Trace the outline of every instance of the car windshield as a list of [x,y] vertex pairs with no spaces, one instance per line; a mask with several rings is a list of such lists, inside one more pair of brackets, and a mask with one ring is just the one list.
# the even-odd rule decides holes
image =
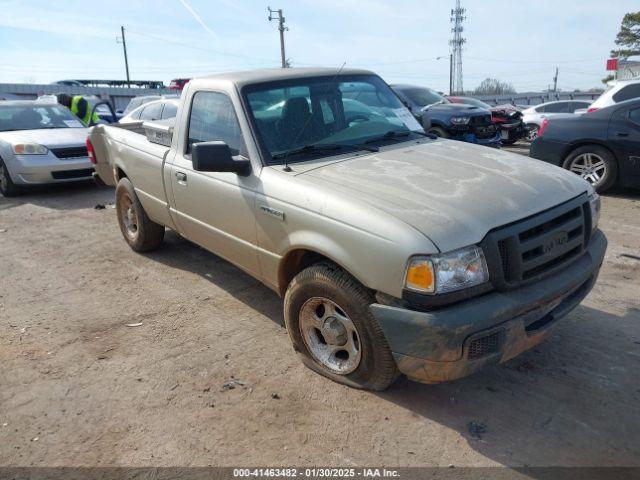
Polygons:
[[413,103],[422,107],[439,103],[451,103],[444,96],[433,90],[428,88],[401,88],[400,91]]
[[473,98],[469,97],[460,97],[461,103],[474,106],[485,109],[491,109],[492,107],[486,103],[478,99]]
[[380,145],[403,141],[425,135],[422,127],[383,81],[375,75],[345,75],[330,77],[314,77],[245,86],[243,93],[251,114],[251,119],[259,133],[262,146],[270,154],[269,164],[279,164],[307,160],[311,157],[335,155],[361,148],[368,150]]
[[67,108],[57,105],[47,105],[38,104],[34,105],[0,105],[0,132],[4,131],[25,130],[33,130],[59,128],[84,128],[84,126]]

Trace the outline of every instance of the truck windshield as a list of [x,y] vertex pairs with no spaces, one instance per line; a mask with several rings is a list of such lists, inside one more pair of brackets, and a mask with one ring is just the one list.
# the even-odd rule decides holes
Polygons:
[[439,103],[451,103],[444,96],[435,91],[428,88],[399,88],[398,90],[402,92],[411,102],[422,107]]
[[[381,145],[404,141],[415,138],[422,138],[424,134],[422,127],[383,81],[375,75],[344,75],[331,77],[313,77],[247,86],[242,90],[249,108],[251,120],[259,134],[262,146],[269,154],[268,164],[279,164],[341,154],[347,151],[357,150],[359,146],[369,150],[377,143]],[[322,148],[330,144],[331,148]]]
[[4,131],[25,130],[33,130],[59,128],[84,128],[84,125],[67,109],[58,105],[0,105],[0,132]]

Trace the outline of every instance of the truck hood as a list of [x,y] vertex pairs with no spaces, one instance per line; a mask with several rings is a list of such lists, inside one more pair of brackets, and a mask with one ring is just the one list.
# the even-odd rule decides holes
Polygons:
[[0,141],[4,141],[11,144],[18,143],[36,143],[45,146],[49,148],[85,145],[88,133],[88,128],[57,128],[53,129],[23,130],[7,132],[0,132]]
[[577,176],[558,167],[515,154],[466,143],[447,140],[438,140],[417,144],[405,143],[383,148],[377,153],[328,162],[321,166],[309,164],[295,166],[301,178],[361,201],[398,218],[424,234],[443,252],[480,242],[489,230],[524,218],[562,203],[590,190],[588,184]]

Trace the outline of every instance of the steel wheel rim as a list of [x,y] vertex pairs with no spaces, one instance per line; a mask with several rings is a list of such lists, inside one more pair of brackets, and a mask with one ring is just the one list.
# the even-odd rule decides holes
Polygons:
[[120,217],[126,233],[131,239],[135,239],[138,232],[138,220],[137,215],[133,206],[133,203],[129,195],[124,195],[121,200],[120,205]]
[[307,349],[315,361],[337,374],[346,375],[356,370],[360,363],[362,356],[362,348],[359,335],[354,324],[342,308],[332,301],[323,297],[313,297],[305,302],[300,311],[299,322],[300,333]]
[[573,159],[569,167],[570,171],[578,175],[593,185],[597,185],[601,183],[607,172],[607,168],[605,160],[600,156],[594,153],[585,153],[579,155]]

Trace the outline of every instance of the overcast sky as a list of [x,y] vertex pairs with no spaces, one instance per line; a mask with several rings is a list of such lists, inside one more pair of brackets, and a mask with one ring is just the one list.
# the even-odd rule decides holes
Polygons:
[[[72,78],[125,79],[122,46],[115,42],[121,25],[126,27],[131,79],[168,80],[177,77],[191,77],[224,71],[279,66],[280,54],[277,24],[267,21],[267,6],[283,8],[289,30],[286,34],[287,55],[294,66],[347,66],[372,68],[390,82],[416,83],[442,90],[448,89],[449,17],[454,0],[157,0],[111,0],[102,2],[34,0],[0,0],[0,83],[17,82],[43,83]],[[640,9],[638,0],[538,0],[527,2],[508,0],[462,0],[468,17],[464,24],[467,43],[463,53],[464,87],[470,90],[488,76],[511,82],[518,91],[541,90],[551,83],[556,65],[560,68],[558,87],[566,89],[600,87],[605,64],[624,13]]]

